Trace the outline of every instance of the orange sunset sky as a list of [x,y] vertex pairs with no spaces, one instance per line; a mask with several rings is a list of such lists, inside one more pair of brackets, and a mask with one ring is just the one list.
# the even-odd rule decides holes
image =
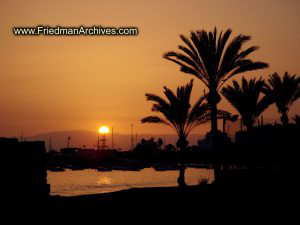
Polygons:
[[[255,1],[227,0],[212,1],[190,0],[181,1],[173,0],[155,0],[151,1],[135,0],[93,0],[79,1],[75,0],[65,1],[61,0],[43,1],[11,1],[1,2],[0,13],[1,17],[0,62],[0,136],[18,136],[23,129],[25,135],[33,135],[46,132],[69,130],[96,130],[101,125],[113,126],[117,133],[130,133],[130,124],[134,124],[139,133],[173,133],[170,128],[157,125],[141,124],[140,119],[151,114],[151,103],[146,101],[144,96],[146,92],[162,95],[164,84],[173,90],[178,86],[186,83],[193,77],[180,72],[177,65],[162,58],[162,54],[171,50],[177,50],[177,45],[182,43],[178,34],[188,35],[191,30],[202,29],[211,30],[216,26],[220,31],[232,27],[234,36],[241,33],[251,35],[252,39],[245,47],[258,44],[261,48],[249,58],[270,63],[269,69],[243,74],[248,77],[261,76],[265,78],[274,71],[282,74],[286,71],[292,74],[300,74],[300,0],[259,0]],[[126,37],[98,36],[89,37],[85,36],[76,37],[56,36],[13,36],[12,27],[19,26],[35,26],[40,24],[54,26],[100,25],[105,26],[135,26],[139,28],[139,35]],[[203,93],[204,85],[195,77],[192,103]],[[280,119],[276,109],[273,105],[263,114],[266,119]],[[289,117],[300,113],[300,100],[294,104],[289,112]],[[223,99],[219,105],[220,108],[235,112],[231,106]],[[210,125],[204,125],[193,132],[206,132]],[[234,79],[240,80],[242,76],[238,76]]]

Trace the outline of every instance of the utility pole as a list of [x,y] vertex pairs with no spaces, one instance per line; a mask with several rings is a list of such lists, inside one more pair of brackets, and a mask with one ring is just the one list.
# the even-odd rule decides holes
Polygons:
[[100,149],[100,132],[98,132],[97,146],[97,151],[101,150]]
[[50,137],[49,142],[49,151],[53,150],[52,149],[52,139]]
[[67,148],[71,147],[70,146],[70,141],[71,137],[69,136],[68,135],[67,142]]
[[137,146],[138,142],[138,135],[136,131],[136,139],[135,143]]
[[113,127],[111,128],[112,130],[112,150],[114,150],[114,140]]
[[133,124],[131,124],[131,150],[133,150],[134,144],[133,130]]
[[23,131],[22,129],[20,140],[20,142],[23,142]]

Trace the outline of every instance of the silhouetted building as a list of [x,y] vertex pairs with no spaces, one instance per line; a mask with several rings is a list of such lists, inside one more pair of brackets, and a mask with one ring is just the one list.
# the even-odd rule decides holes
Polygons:
[[[280,191],[280,193],[285,193],[282,188],[287,188],[294,187],[294,183],[299,181],[295,178],[299,175],[296,172],[298,168],[298,157],[299,127],[292,124],[286,126],[276,125],[275,126],[267,125],[254,128],[248,131],[241,131],[236,133],[235,143],[228,148],[218,154],[218,158],[222,165],[219,182],[223,185],[228,185],[230,188],[235,187],[240,188],[240,184],[249,189],[254,188],[259,189],[266,188],[267,191],[273,190]],[[280,178],[284,178],[285,182],[280,182]]]
[[50,187],[47,183],[47,173],[45,159],[45,143],[42,141],[37,141],[31,142],[27,141],[23,142],[18,142],[17,138],[0,138],[1,159],[1,163],[4,173],[4,179],[2,180],[4,184],[4,192],[2,192],[6,197],[7,203],[12,206],[15,207],[33,206],[40,207],[45,203],[48,198],[50,191]]

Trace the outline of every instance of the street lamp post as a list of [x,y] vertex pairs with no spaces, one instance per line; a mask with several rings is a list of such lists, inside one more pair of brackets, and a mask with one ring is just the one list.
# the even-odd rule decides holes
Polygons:
[[111,134],[112,132],[111,136],[112,134],[111,139],[111,149],[114,150],[114,140],[113,127],[111,127]]
[[100,129],[98,133],[97,145],[97,149],[99,152],[100,148]]

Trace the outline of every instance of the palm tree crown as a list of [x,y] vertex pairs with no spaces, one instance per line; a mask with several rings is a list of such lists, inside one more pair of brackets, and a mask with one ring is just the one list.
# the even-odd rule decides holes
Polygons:
[[260,69],[267,68],[268,64],[263,62],[253,61],[247,58],[250,54],[258,49],[257,45],[250,47],[245,50],[242,50],[242,46],[252,38],[246,35],[241,34],[233,38],[231,42],[227,44],[232,31],[231,29],[227,29],[223,34],[222,30],[218,36],[217,32],[216,27],[213,32],[208,32],[204,30],[199,30],[191,33],[190,39],[181,34],[180,37],[185,44],[185,46],[179,45],[180,52],[171,51],[164,54],[163,57],[174,62],[180,66],[180,70],[185,73],[191,74],[197,77],[208,87],[209,91],[207,98],[208,103],[212,106],[212,131],[217,131],[217,105],[221,99],[218,91],[223,84],[229,79],[235,75],[243,72]]
[[278,109],[279,113],[282,113],[281,120],[284,125],[288,124],[288,118],[287,113],[290,107],[300,96],[300,77],[295,75],[290,75],[287,71],[282,78],[276,73],[270,75],[268,81],[269,85],[267,87],[265,91],[265,93],[271,97],[275,103]]
[[243,76],[241,87],[234,79],[232,86],[228,85],[227,87],[223,87],[222,94],[239,113],[242,118],[243,124],[245,124],[248,130],[252,128],[255,121],[262,113],[272,102],[269,96],[265,94],[261,99],[260,96],[266,85],[264,81],[260,78],[257,82],[255,78],[250,80],[249,83]]
[[[200,98],[192,108],[190,102],[190,98],[193,85],[193,79],[187,85],[183,86],[177,88],[177,92],[176,94],[166,87],[164,87],[164,93],[168,100],[166,100],[154,94],[146,94],[146,100],[156,102],[153,104],[152,111],[155,112],[159,112],[165,117],[151,116],[146,117],[141,120],[142,123],[154,123],[163,124],[169,126],[175,130],[179,138],[177,144],[177,146],[181,149],[185,148],[187,144],[186,138],[191,131],[196,127],[210,120],[210,108],[206,101],[205,102],[206,97],[205,95]],[[220,117],[224,116],[228,116],[229,113],[223,111],[219,111],[218,114]]]

